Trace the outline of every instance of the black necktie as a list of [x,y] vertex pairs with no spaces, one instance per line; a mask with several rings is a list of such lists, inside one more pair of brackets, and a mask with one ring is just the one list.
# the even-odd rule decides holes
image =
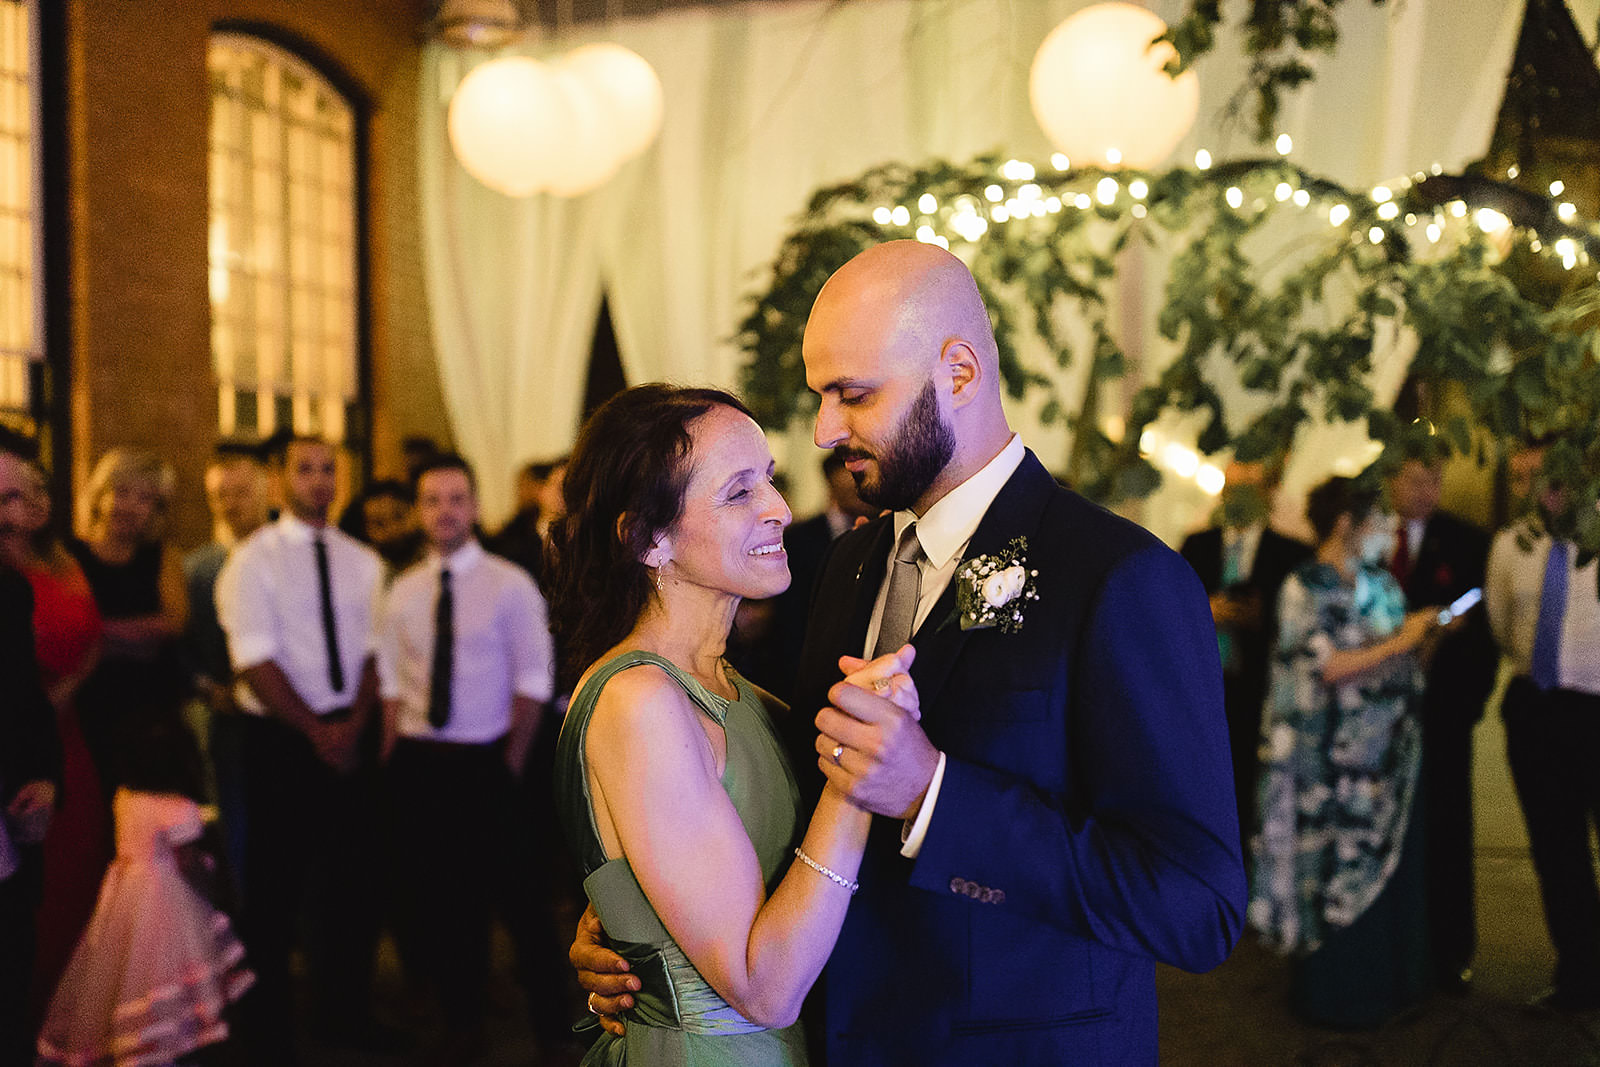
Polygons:
[[337,694],[344,690],[344,676],[339,647],[332,593],[328,553],[325,541],[321,534],[317,534],[314,539],[318,575],[322,623],[328,660],[329,679],[332,690]]
[[440,587],[436,608],[435,640],[430,685],[429,724],[436,729],[441,728],[449,721],[453,664],[453,597],[450,571],[442,568],[440,576]]

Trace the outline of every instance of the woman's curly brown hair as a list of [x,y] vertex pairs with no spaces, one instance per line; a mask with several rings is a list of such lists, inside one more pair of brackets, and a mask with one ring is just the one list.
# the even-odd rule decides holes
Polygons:
[[566,471],[563,491],[566,513],[550,530],[551,617],[557,645],[561,650],[560,691],[569,691],[585,669],[632,630],[647,603],[652,583],[641,558],[662,531],[669,530],[679,519],[690,474],[691,422],[719,405],[750,415],[748,408],[736,397],[722,390],[651,383],[623,390],[594,411],[581,428]]

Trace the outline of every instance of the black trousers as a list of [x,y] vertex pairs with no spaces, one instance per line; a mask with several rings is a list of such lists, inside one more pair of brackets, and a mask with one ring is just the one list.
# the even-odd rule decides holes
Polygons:
[[1600,696],[1561,690],[1541,691],[1523,676],[1511,682],[1503,702],[1508,759],[1530,839],[1532,857],[1543,900],[1548,931],[1557,954],[1556,988],[1575,996],[1600,995],[1600,890],[1589,848],[1590,825],[1600,820],[1600,775],[1594,770],[1600,763]]
[[1436,976],[1447,983],[1471,964],[1477,944],[1475,898],[1472,774],[1472,734],[1476,709],[1434,705],[1423,697],[1423,768],[1421,804],[1425,820],[1430,941]]
[[574,927],[586,901],[579,869],[567,850],[554,804],[553,776],[561,718],[553,712],[545,716],[531,744],[522,778],[516,785],[508,828],[510,836],[505,855],[508,870],[500,887],[498,910],[515,947],[519,980],[527,994],[533,1028],[545,1046],[573,1041],[570,1026],[584,998],[566,956]]
[[[0,1065],[26,1065],[34,1062],[35,1021],[31,1017],[30,982],[33,976],[36,936],[35,913],[39,904],[43,877],[43,862],[40,846],[20,846],[21,864],[10,877],[0,882]],[[48,998],[48,991],[39,995]]]
[[1265,679],[1244,675],[1229,675],[1224,677],[1224,704],[1232,761],[1241,844],[1241,852],[1248,877],[1252,871],[1250,842],[1257,822],[1257,785],[1259,773],[1259,750],[1261,742],[1261,723],[1265,693]]
[[242,875],[239,932],[258,982],[241,1006],[241,1043],[257,1055],[280,1053],[288,1063],[294,1016],[289,958],[303,927],[314,1027],[326,1030],[358,1027],[371,1018],[370,996],[376,947],[386,906],[382,891],[374,767],[375,729],[358,770],[341,775],[319,760],[307,737],[276,719],[244,715],[242,726],[242,788],[249,832]]
[[397,932],[404,960],[435,989],[448,1027],[457,1030],[471,1029],[481,1022],[489,964],[490,928],[498,890],[505,878],[513,788],[500,743],[470,744],[423,741],[400,738],[384,771],[385,814]]

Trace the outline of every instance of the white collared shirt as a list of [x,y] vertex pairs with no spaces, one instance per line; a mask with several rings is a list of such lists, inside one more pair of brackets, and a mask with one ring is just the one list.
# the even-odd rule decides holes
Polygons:
[[[896,512],[893,517],[894,544],[913,521],[917,522],[916,535],[925,555],[919,562],[920,581],[919,598],[912,632],[923,623],[961,563],[963,553],[995,498],[1022,462],[1026,451],[1019,435],[1013,434],[1008,443],[988,464],[935,502],[920,519],[909,510]],[[947,762],[943,751],[919,813],[903,833],[902,855],[914,857],[918,854],[932,817]],[[891,552],[871,616],[863,655],[869,658],[876,643],[887,598],[889,572],[895,563]]]
[[[533,581],[521,567],[484,550],[476,540],[470,540],[445,559],[435,552],[394,579],[383,610],[378,649],[378,669],[384,699],[399,701],[398,731],[403,736],[461,743],[486,743],[502,737],[509,729],[512,698],[517,696],[548,703],[554,691],[553,647],[545,602]],[[433,729],[428,720],[438,598],[444,566],[451,572],[454,634],[449,718],[443,728]]]
[[[216,596],[218,619],[228,639],[229,654],[238,672],[271,661],[282,670],[299,697],[318,715],[351,705],[355,697],[365,663],[374,650],[378,601],[381,591],[382,562],[376,552],[330,525],[316,529],[287,513],[274,523],[264,526],[232,550],[217,579]],[[332,688],[322,618],[320,586],[313,538],[320,535],[326,542],[343,686],[337,693]],[[242,710],[263,715],[266,709],[243,681],[236,688]]]
[[[1494,539],[1488,561],[1484,600],[1492,632],[1517,674],[1530,674],[1551,539],[1523,525],[1501,530]],[[1569,545],[1567,601],[1563,617],[1559,658],[1559,688],[1600,696],[1600,598],[1597,594],[1596,560],[1580,568],[1573,565],[1578,551]],[[1518,532],[1531,539],[1527,551],[1518,543]]]

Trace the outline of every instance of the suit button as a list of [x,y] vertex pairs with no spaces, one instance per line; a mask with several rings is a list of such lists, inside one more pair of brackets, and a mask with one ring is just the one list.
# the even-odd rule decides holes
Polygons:
[[995,889],[991,891],[990,902],[997,905],[1005,903],[1005,894],[1003,890]]
[[961,895],[966,893],[968,883],[963,879],[955,876],[950,883],[950,891],[955,894]]
[[969,882],[966,887],[966,895],[973,899],[981,899],[983,894],[986,892],[985,888],[975,883]]

